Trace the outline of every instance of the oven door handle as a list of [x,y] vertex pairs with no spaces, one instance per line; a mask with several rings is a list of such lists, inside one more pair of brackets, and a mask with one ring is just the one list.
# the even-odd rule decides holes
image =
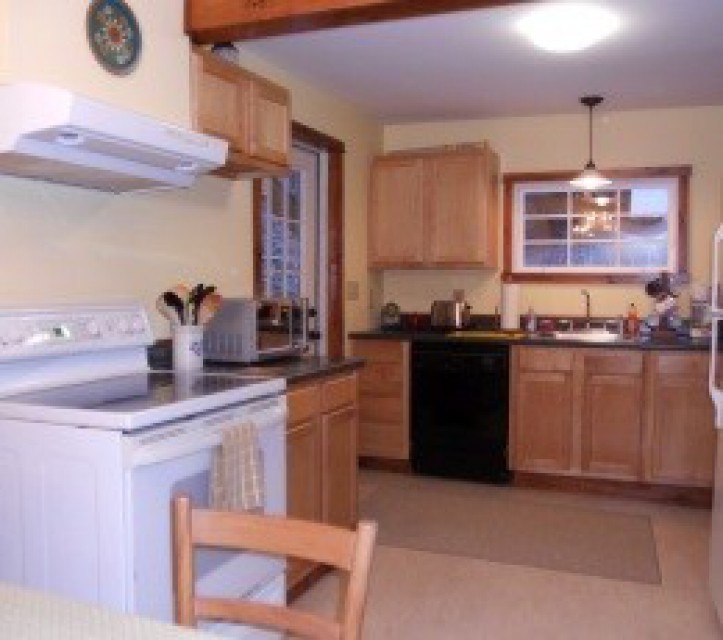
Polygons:
[[131,441],[125,446],[124,459],[126,468],[133,468],[150,465],[168,460],[182,457],[218,447],[221,444],[224,430],[248,420],[254,422],[259,432],[272,428],[285,429],[286,412],[284,408],[277,407],[266,411],[231,417],[226,416],[224,420],[207,421],[192,428],[181,426],[177,428],[167,428],[157,434],[152,434],[140,441]]

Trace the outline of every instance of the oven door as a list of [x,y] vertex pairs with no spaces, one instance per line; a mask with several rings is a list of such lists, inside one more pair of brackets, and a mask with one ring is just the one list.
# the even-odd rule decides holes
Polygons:
[[[223,429],[250,418],[257,425],[264,463],[265,487],[265,512],[285,514],[285,444],[284,440],[285,406],[283,397],[216,412],[185,423],[179,423],[141,435],[127,449],[127,511],[132,521],[130,542],[133,560],[128,583],[131,587],[129,612],[167,621],[173,620],[171,525],[170,500],[175,493],[184,492],[190,495],[194,505],[208,506],[211,461],[214,449],[220,444]],[[209,551],[198,553],[196,560],[197,587],[201,594],[247,597],[281,576],[285,568],[284,560],[247,553]]]

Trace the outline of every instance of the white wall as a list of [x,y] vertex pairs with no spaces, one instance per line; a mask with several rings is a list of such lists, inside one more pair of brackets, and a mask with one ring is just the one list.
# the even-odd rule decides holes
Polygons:
[[[689,254],[690,271],[693,279],[709,282],[711,236],[720,221],[723,169],[723,107],[696,108],[595,113],[595,160],[599,168],[658,166],[692,164]],[[384,151],[417,147],[487,140],[500,155],[503,172],[513,172],[581,169],[587,158],[587,119],[584,114],[396,125],[384,127]],[[384,300],[396,300],[405,310],[426,311],[432,299],[450,297],[453,288],[464,288],[476,312],[491,313],[500,300],[499,273],[490,271],[409,272],[389,271],[383,277]],[[542,286],[522,285],[521,311],[532,305],[539,313],[562,314],[583,314],[584,306],[579,286],[546,285]],[[616,315],[624,312],[629,302],[635,301],[646,314],[652,305],[640,286],[605,285],[590,287],[594,315]],[[688,303],[682,295],[683,309]]]
[[[22,305],[64,302],[139,300],[149,309],[156,337],[168,336],[167,323],[153,310],[158,294],[177,281],[215,283],[224,295],[250,295],[253,287],[252,260],[251,183],[204,176],[192,189],[119,196],[0,176],[0,248],[3,268],[0,272],[1,305]],[[189,125],[189,43],[183,32],[183,3],[178,0],[135,0],[132,4],[143,33],[143,52],[139,68],[126,78],[109,74],[96,63],[85,40],[85,13],[89,3],[75,0],[0,0],[0,36],[0,75],[0,80],[37,80],[69,87],[79,92],[179,124]],[[349,277],[366,283],[365,244],[357,245],[355,238],[366,237],[366,186],[370,153],[381,149],[381,128],[349,106],[279,71],[275,72],[290,82],[295,118],[345,141],[348,150],[345,189]],[[367,325],[366,302],[348,302],[349,326],[356,329]]]

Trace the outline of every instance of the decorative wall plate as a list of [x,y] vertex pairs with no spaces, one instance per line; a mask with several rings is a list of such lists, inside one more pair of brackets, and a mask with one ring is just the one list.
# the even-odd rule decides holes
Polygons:
[[98,62],[109,72],[119,75],[129,74],[135,67],[139,58],[141,49],[141,32],[137,21],[132,11],[123,0],[93,0],[88,10],[86,24],[87,35],[90,47]]

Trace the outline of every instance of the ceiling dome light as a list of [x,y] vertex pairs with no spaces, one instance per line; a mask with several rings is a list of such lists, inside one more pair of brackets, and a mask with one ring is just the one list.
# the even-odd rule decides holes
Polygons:
[[571,3],[562,3],[543,6],[529,13],[517,23],[517,30],[525,36],[536,46],[546,51],[564,53],[579,51],[598,43],[618,29],[620,21],[616,15],[604,8],[589,4]]

